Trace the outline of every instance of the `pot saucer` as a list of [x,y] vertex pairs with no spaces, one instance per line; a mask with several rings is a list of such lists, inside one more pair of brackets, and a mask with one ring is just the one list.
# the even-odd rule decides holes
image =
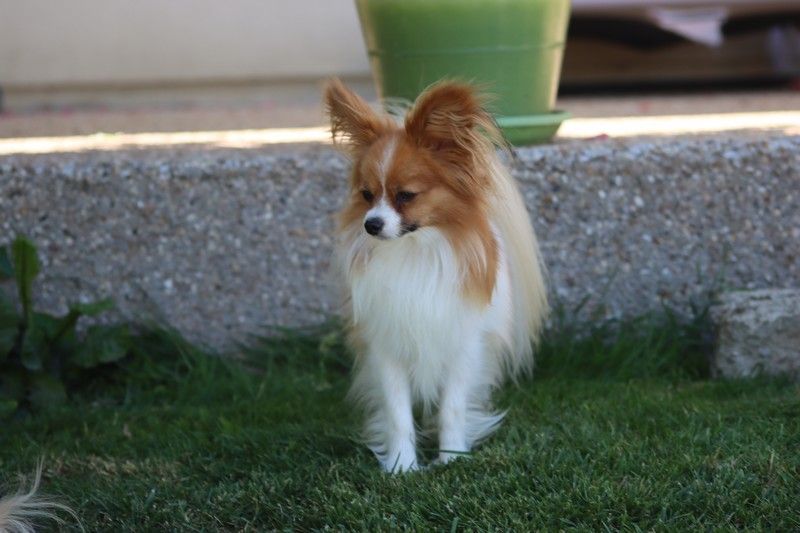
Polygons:
[[555,134],[563,121],[571,115],[565,111],[556,110],[549,113],[530,115],[497,117],[497,122],[507,140],[514,145],[536,144],[549,141]]

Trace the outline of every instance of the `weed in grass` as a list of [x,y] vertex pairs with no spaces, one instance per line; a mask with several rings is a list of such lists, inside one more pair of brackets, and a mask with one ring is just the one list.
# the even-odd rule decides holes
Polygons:
[[96,324],[79,333],[77,329],[78,321],[85,316],[96,316],[114,307],[110,300],[72,304],[67,314],[61,317],[34,311],[33,306],[33,283],[39,272],[40,264],[36,248],[25,237],[17,237],[9,248],[0,247],[0,280],[13,279],[16,285],[21,312],[0,292],[0,418],[11,415],[18,410],[62,402],[66,399],[68,388],[77,388],[93,372],[101,367],[114,364],[130,353],[131,337],[127,324],[105,325]]

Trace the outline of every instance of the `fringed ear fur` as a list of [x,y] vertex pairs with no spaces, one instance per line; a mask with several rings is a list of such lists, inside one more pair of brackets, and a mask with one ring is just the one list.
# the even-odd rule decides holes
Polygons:
[[324,95],[327,111],[330,118],[333,143],[350,151],[359,151],[370,145],[391,127],[390,118],[381,116],[377,113],[360,97],[345,86],[340,80],[333,78],[326,85]]
[[465,186],[472,187],[484,184],[480,171],[485,155],[497,145],[503,145],[502,137],[492,117],[485,109],[485,99],[478,95],[471,85],[450,81],[437,83],[425,91],[418,99],[406,118],[405,127],[407,134],[419,144],[433,151],[438,158],[450,166],[460,170],[467,182]]

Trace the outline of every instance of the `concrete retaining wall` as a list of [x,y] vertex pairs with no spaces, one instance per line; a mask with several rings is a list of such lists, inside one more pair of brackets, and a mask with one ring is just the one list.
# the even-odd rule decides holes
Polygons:
[[[40,245],[44,266],[36,297],[44,308],[59,309],[72,299],[112,295],[125,315],[162,317],[195,340],[224,347],[269,323],[293,326],[316,323],[335,312],[335,297],[326,275],[332,240],[332,218],[345,192],[346,161],[327,146],[297,146],[254,150],[188,149],[0,157],[0,244],[10,241],[16,233],[26,233]],[[585,142],[520,149],[513,165],[536,227],[550,274],[553,298],[571,307],[589,296],[588,309],[602,304],[610,314],[636,313],[659,306],[662,299],[679,307],[718,283],[735,288],[800,287],[800,136],[739,137]]]

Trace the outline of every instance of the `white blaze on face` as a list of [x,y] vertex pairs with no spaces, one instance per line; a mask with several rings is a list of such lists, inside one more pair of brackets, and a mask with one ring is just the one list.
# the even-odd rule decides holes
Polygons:
[[400,215],[391,205],[387,200],[385,189],[386,178],[395,154],[397,139],[392,137],[388,142],[382,155],[381,160],[378,166],[379,179],[383,188],[383,192],[378,203],[375,204],[365,215],[364,222],[373,219],[377,219],[383,222],[383,227],[380,233],[374,236],[384,239],[392,239],[400,236],[402,228],[402,220]]
[[395,154],[397,142],[397,138],[392,136],[387,143],[378,166],[379,179],[380,179],[382,185],[385,186],[386,178]]

